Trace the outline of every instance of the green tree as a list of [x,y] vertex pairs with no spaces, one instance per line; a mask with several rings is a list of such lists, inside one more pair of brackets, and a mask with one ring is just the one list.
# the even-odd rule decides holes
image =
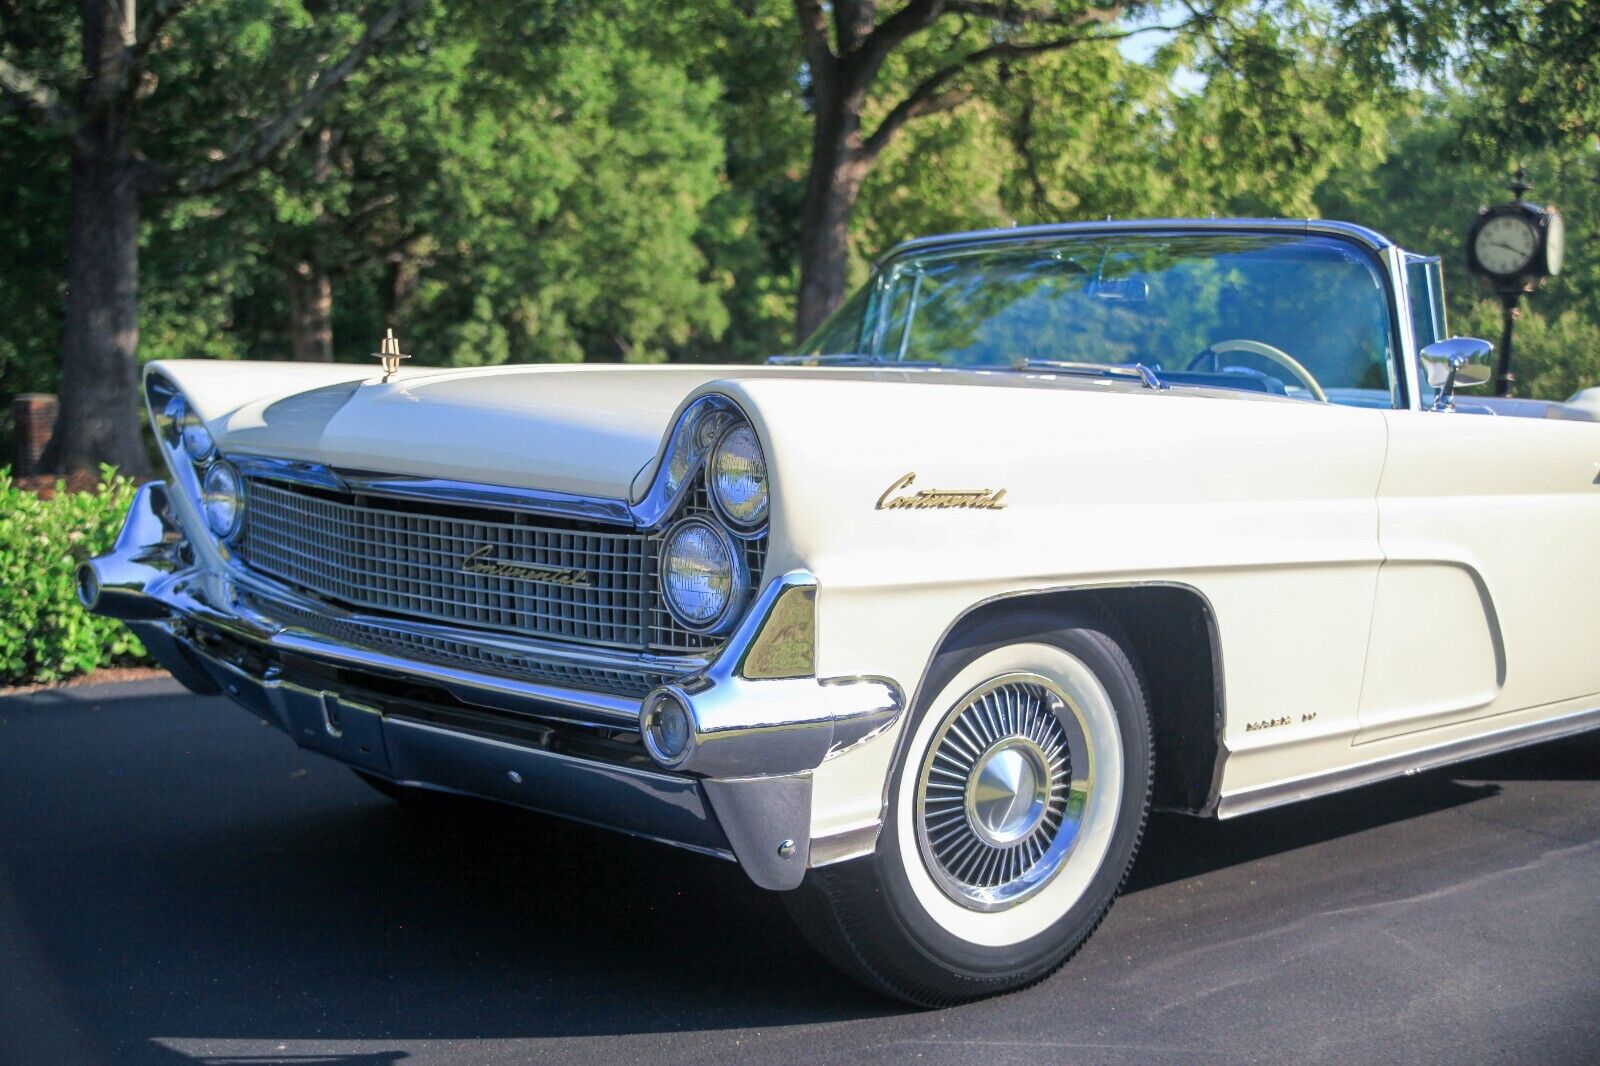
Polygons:
[[[243,355],[266,357],[296,357],[365,359],[385,326],[394,325],[419,363],[470,365],[532,359],[656,359],[690,350],[726,327],[723,289],[699,243],[708,203],[724,191],[717,81],[686,61],[652,7],[613,5],[604,19],[518,4],[455,7],[435,2],[412,20],[413,46],[374,57],[271,166],[221,193],[169,235],[177,247],[214,247],[232,233],[233,271],[218,283],[229,295],[230,313],[196,325]],[[193,289],[181,273],[161,274],[151,304]]]
[[9,5],[0,32],[0,82],[13,122],[23,113],[46,127],[70,161],[66,267],[67,283],[60,366],[62,412],[58,462],[63,468],[89,467],[102,460],[132,471],[145,466],[136,409],[140,217],[146,200],[201,195],[222,188],[269,160],[423,1],[401,0],[374,9],[369,20],[336,9],[319,17],[296,0],[248,0],[205,6],[170,0],[140,6],[133,0],[83,0],[76,19],[55,3],[21,0]]
[[[875,252],[910,236],[944,230],[1114,217],[1313,214],[1317,188],[1334,168],[1381,156],[1390,117],[1404,102],[1399,92],[1360,81],[1339,43],[1339,35],[1325,10],[1281,8],[1271,20],[1246,11],[1201,32],[1174,36],[1146,57],[1135,58],[1110,41],[1087,43],[1014,63],[1000,61],[967,75],[973,99],[962,108],[911,124],[888,148],[862,186],[851,238],[856,248]],[[888,83],[909,80],[918,61],[911,45],[886,62],[881,77]],[[859,279],[865,266],[855,255],[851,275]],[[943,47],[932,33],[927,47]]]
[[1486,134],[1485,110],[1500,106],[1494,98],[1475,89],[1416,99],[1407,115],[1394,122],[1377,156],[1351,160],[1331,173],[1316,193],[1318,213],[1371,225],[1409,249],[1442,256],[1451,330],[1499,341],[1500,303],[1467,269],[1463,245],[1468,227],[1480,206],[1502,200],[1513,163],[1525,163],[1535,188],[1532,198],[1560,206],[1568,225],[1568,255],[1564,272],[1525,300],[1516,331],[1515,355],[1520,394],[1559,400],[1600,381],[1600,257],[1594,253],[1594,239],[1600,235],[1600,150],[1582,137],[1541,149],[1524,148],[1512,159],[1499,131]]
[[[847,282],[850,222],[862,186],[880,156],[909,123],[927,116],[948,113],[978,96],[976,77],[998,63],[1021,64],[1029,59],[1161,29],[1189,32],[1213,22],[1217,9],[1192,7],[1173,27],[1127,23],[1149,13],[1150,4],[1085,0],[991,3],[978,0],[911,0],[880,19],[876,0],[837,0],[826,7],[817,0],[794,0],[811,104],[812,131],[801,222],[796,333],[806,335],[842,300]],[[904,77],[884,77],[887,61],[905,57]],[[1087,109],[1098,102],[1093,98],[1076,102]]]

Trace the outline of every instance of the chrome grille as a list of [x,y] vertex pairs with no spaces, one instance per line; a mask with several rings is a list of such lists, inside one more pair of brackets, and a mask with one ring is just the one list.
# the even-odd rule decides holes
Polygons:
[[[624,527],[543,518],[507,510],[438,506],[376,496],[360,496],[260,477],[246,477],[245,523],[235,553],[248,568],[312,596],[360,612],[643,653],[696,654],[713,649],[718,639],[687,631],[673,621],[660,598],[657,561],[665,528],[647,532]],[[586,573],[587,585],[558,584],[467,571],[462,563],[476,551],[495,564]],[[492,650],[462,648],[432,649],[457,664],[467,655],[477,667],[525,677],[534,667]],[[743,542],[754,591],[759,585],[765,554],[765,538]],[[697,483],[673,516],[712,512],[703,484]],[[610,691],[632,691],[634,683],[619,688],[622,679],[551,676],[551,680],[591,681]],[[373,625],[360,643],[374,645],[380,631]]]
[[[309,592],[347,606],[432,621],[609,646],[642,649],[648,635],[647,536],[632,532],[595,532],[517,524],[508,513],[505,521],[458,518],[418,511],[398,502],[345,500],[261,479],[247,480],[246,525],[239,553],[249,567]],[[495,563],[587,573],[589,586],[560,585],[466,571],[462,565],[471,554],[485,550]]]
[[642,698],[654,688],[673,678],[671,674],[641,670],[614,669],[561,663],[492,646],[423,633],[409,632],[361,620],[336,618],[299,609],[274,598],[258,604],[271,617],[348,643],[444,666]]

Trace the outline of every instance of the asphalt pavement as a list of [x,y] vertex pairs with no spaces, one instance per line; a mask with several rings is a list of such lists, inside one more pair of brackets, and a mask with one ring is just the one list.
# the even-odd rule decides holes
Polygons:
[[780,1063],[911,1061],[934,1063],[1451,1062],[1600,1062],[1600,735],[1536,747],[1226,823],[1155,816],[1127,891],[1079,957],[1050,981],[1023,993],[942,1012],[912,1012],[859,991],[823,964],[793,931],[776,896],[753,888],[733,865],[500,807],[460,800],[420,816],[374,793],[349,773],[227,704],[159,680],[0,697],[0,1063],[388,1064],[565,1062]]

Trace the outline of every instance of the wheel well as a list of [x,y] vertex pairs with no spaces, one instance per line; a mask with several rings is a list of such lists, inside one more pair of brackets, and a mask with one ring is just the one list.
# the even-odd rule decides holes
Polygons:
[[1092,602],[1112,618],[1128,637],[1130,655],[1141,672],[1149,696],[1156,771],[1153,800],[1156,807],[1198,814],[1214,811],[1221,750],[1219,741],[1223,710],[1221,654],[1214,616],[1205,598],[1191,587],[1175,585],[1143,585],[1044,592],[1014,596],[982,605],[964,617],[947,638],[946,645],[971,626],[1020,609],[1039,610]]

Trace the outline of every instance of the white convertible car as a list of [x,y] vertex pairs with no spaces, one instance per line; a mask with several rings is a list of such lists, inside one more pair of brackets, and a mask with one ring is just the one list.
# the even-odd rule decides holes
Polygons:
[[195,692],[220,692],[397,798],[439,790],[492,798],[732,859],[760,886],[780,891],[819,951],[868,985],[919,1005],[950,1003],[1028,985],[1061,966],[1104,916],[1132,862],[1150,806],[1226,818],[1600,725],[1600,424],[1576,405],[1456,397],[1485,378],[1489,344],[1445,336],[1439,266],[1353,224],[1214,220],[1061,225],[927,238],[902,245],[801,351],[764,366],[512,366],[467,370],[401,368],[391,341],[379,367],[203,362],[152,363],[144,385],[171,481],[142,488],[115,549],[79,571],[88,608],[127,620],[157,658]]

